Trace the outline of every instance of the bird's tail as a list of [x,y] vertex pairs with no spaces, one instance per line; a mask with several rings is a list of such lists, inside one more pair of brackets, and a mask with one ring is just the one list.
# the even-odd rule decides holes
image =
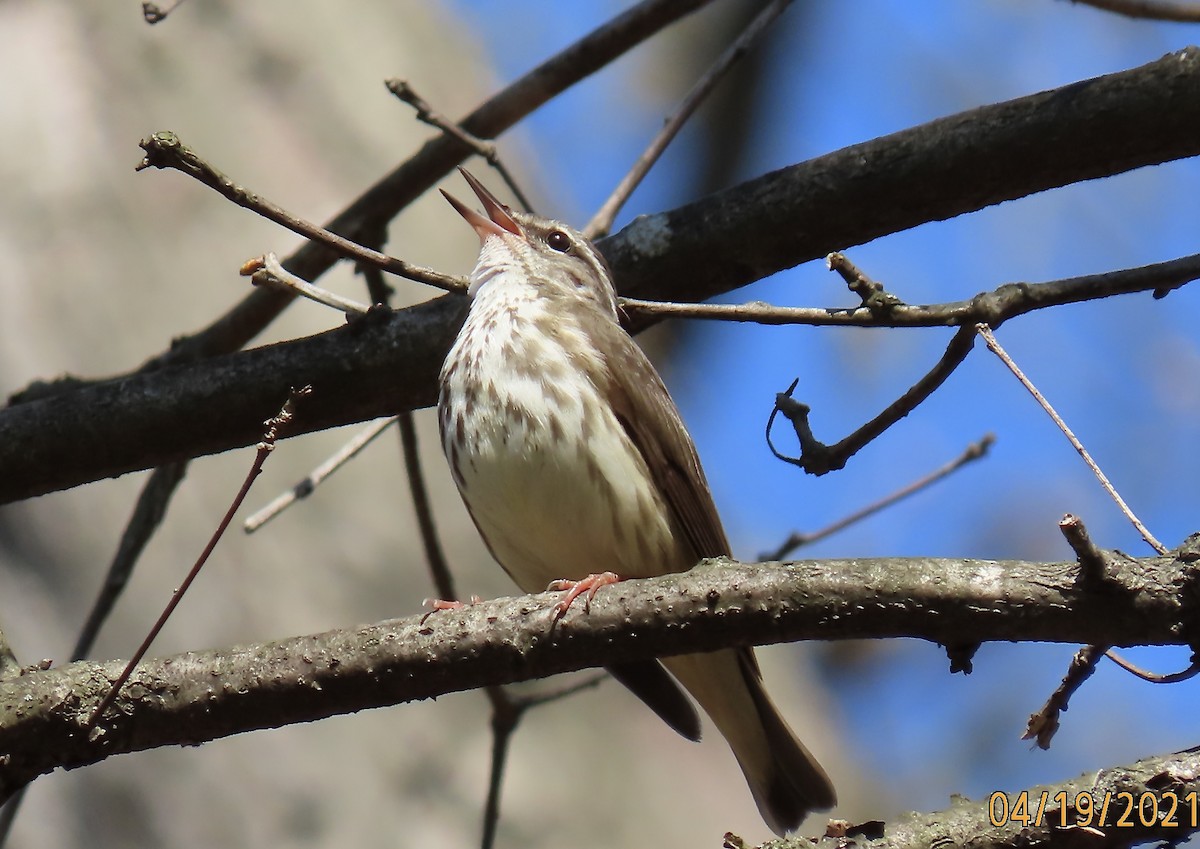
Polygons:
[[707,713],[729,744],[745,776],[754,799],[766,823],[780,836],[797,828],[810,811],[828,809],[836,804],[835,792],[826,773],[786,724],[764,690],[757,664],[750,649],[731,650],[664,658],[663,663]]

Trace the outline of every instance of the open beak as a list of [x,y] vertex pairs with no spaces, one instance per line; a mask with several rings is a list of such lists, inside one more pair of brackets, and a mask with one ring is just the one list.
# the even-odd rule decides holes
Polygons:
[[482,204],[488,217],[482,215],[464,204],[442,189],[442,194],[462,217],[470,224],[479,236],[481,243],[490,235],[502,235],[506,232],[518,236],[522,235],[519,225],[512,217],[508,208],[497,200],[476,178],[460,166],[459,170]]

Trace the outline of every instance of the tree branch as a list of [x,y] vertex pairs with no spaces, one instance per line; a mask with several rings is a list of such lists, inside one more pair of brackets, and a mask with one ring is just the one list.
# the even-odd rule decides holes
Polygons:
[[[676,21],[706,5],[710,0],[642,0],[523,75],[461,120],[458,126],[480,139],[496,138],[547,102]],[[473,153],[471,146],[458,139],[439,132],[406,161],[387,174],[327,223],[324,228],[359,243],[376,243],[376,237],[394,217]],[[149,366],[224,353],[241,348],[257,335],[295,298],[290,293],[258,288],[200,333],[181,340]],[[341,257],[325,245],[309,242],[283,261],[286,269],[306,280],[315,281]]]
[[1177,644],[1200,640],[1200,534],[1171,556],[1136,559],[1108,551],[1103,585],[1087,579],[1076,563],[895,559],[749,564],[713,560],[683,574],[623,582],[599,592],[589,613],[574,608],[551,630],[553,594],[489,601],[435,614],[222,651],[193,652],[141,663],[110,710],[90,733],[85,723],[123,664],[81,662],[0,681],[0,801],[36,776],[60,766],[77,767],[117,754],[168,745],[191,745],[242,732],[647,657],[802,639],[917,637],[944,643],[996,640],[1025,640],[1117,644]]
[[679,208],[639,219],[602,246],[615,271],[623,295],[694,302],[736,288],[785,268],[932,221],[938,221],[1053,188],[1200,154],[1200,103],[1194,95],[1200,83],[1200,48],[1190,47],[1143,66],[949,116],[776,171]]
[[1037,310],[1125,294],[1151,292],[1157,298],[1200,278],[1200,253],[1139,267],[1036,283],[1019,282],[1007,283],[969,299],[937,304],[914,304],[892,303],[881,309],[870,305],[843,309],[777,306],[761,302],[736,304],[683,303],[620,298],[620,306],[639,323],[647,323],[644,319],[681,318],[779,325],[878,327],[932,327],[972,325],[983,322],[995,327],[1003,322]]
[[[700,300],[843,247],[1050,188],[1200,153],[1200,49],[1189,48],[1146,66],[952,116],[783,169],[672,211],[643,217],[601,244],[624,294],[679,300]],[[64,389],[53,397],[13,404],[0,413],[0,503],[256,441],[258,423],[275,412],[289,385],[313,384],[318,393],[302,426],[315,430],[432,404],[437,371],[463,314],[462,300],[442,298],[359,326],[213,360]],[[290,269],[311,279],[319,265],[292,264]],[[363,219],[355,219],[329,229],[353,234]],[[405,193],[417,191],[417,183],[405,182]],[[438,144],[462,144],[439,136]],[[469,121],[464,127],[483,136]]]
[[1178,2],[1163,2],[1163,0],[1072,0],[1072,2],[1090,6],[1127,17],[1191,23],[1200,22],[1200,6],[1194,3]]
[[[861,849],[925,849],[942,846],[970,847],[977,849],[1027,849],[1032,846],[1088,847],[1110,849],[1160,841],[1172,846],[1198,830],[1196,794],[1200,792],[1200,750],[1193,749],[1169,755],[1148,758],[1126,766],[1109,767],[1060,784],[1038,786],[1015,792],[991,794],[987,800],[973,801],[959,796],[950,808],[935,813],[909,813],[883,825],[883,836],[872,840],[853,832],[827,834],[814,842],[819,849],[838,849],[852,843]],[[814,841],[782,840],[765,843],[762,849],[812,849]]]

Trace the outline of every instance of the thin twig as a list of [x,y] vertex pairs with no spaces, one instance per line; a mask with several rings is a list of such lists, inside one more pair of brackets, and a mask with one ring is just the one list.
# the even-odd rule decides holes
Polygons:
[[[426,599],[422,605],[430,607],[430,613],[423,617],[422,622],[438,610],[459,608],[465,606],[459,602],[453,576],[438,537],[431,500],[424,479],[413,412],[406,411],[395,418],[399,425],[400,439],[403,459],[426,562],[438,595],[437,599]],[[378,269],[371,266],[360,266],[359,271],[364,275],[372,301],[387,305],[392,294]],[[507,701],[501,692],[492,693],[493,688],[488,688],[489,698]],[[470,603],[478,603],[482,600],[473,596]]]
[[493,742],[490,763],[488,786],[482,820],[481,849],[490,849],[494,846],[500,815],[500,805],[510,743],[517,727],[524,714],[524,707],[510,698],[503,687],[487,687],[486,692],[492,707],[492,717],[491,721]]
[[1045,398],[1025,375],[997,341],[989,326],[985,323],[976,324],[976,330],[984,339],[989,349],[997,355],[1034,398],[1060,429],[1094,474],[1101,485],[1149,545],[1160,554],[1165,554],[1167,550],[1150,532],[1134,514],[1075,435]]
[[965,465],[984,456],[995,442],[995,435],[987,433],[978,441],[970,445],[956,458],[938,469],[883,498],[817,531],[808,533],[794,532],[776,550],[760,554],[759,560],[781,560],[799,548],[825,538],[850,526],[928,487],[951,474]]
[[887,291],[882,284],[865,274],[841,252],[830,253],[826,258],[827,267],[841,276],[850,290],[859,296],[863,306],[875,315],[884,316],[891,312],[895,307],[904,305],[901,299]]
[[243,276],[251,276],[255,285],[276,285],[285,287],[310,300],[340,311],[348,315],[364,315],[370,310],[369,306],[344,297],[303,280],[285,269],[280,263],[276,255],[270,252],[245,262],[239,272]]
[[374,421],[366,427],[334,454],[318,466],[304,478],[297,482],[290,491],[281,494],[244,521],[243,528],[246,533],[253,533],[299,500],[306,498],[326,479],[357,454],[397,420],[396,416]]
[[1200,6],[1193,4],[1185,4],[1152,0],[1072,0],[1072,2],[1082,4],[1128,17],[1180,22],[1200,22]]
[[[1067,709],[1069,698],[1093,673],[1096,665],[1105,654],[1112,656],[1109,645],[1104,644],[1091,644],[1080,649],[1073,658],[1067,674],[1059,686],[1039,712],[1030,717],[1023,739],[1036,738],[1038,747],[1047,750],[1060,725],[1060,714]],[[1076,555],[1083,581],[1093,586],[1103,585],[1107,577],[1105,557],[1091,538],[1081,518],[1067,513],[1059,522],[1060,531]]]
[[[439,598],[429,602],[432,613],[442,607],[456,606],[457,594],[454,577],[439,540],[432,506],[422,468],[414,415],[412,411],[406,411],[398,417],[402,454],[427,566]],[[504,686],[490,685],[484,689],[491,706],[491,723],[493,742],[488,791],[484,806],[481,839],[481,849],[493,849],[501,811],[500,802],[510,743],[529,704],[510,695]],[[360,267],[373,299],[386,302],[388,293],[384,292],[384,281],[378,270],[371,267]]]
[[582,231],[590,238],[595,239],[608,234],[619,211],[690,117],[703,102],[726,73],[750,48],[753,43],[788,6],[792,0],[774,0],[757,15],[730,46],[726,49],[687,94],[675,112],[667,119],[662,128]]
[[[22,498],[153,465],[156,458],[176,455],[181,449],[163,434],[186,432],[188,416],[196,414],[207,399],[179,393],[183,384],[161,367],[149,373],[141,372],[101,381],[34,385],[14,399],[17,403],[0,412],[7,441],[0,442],[0,464],[7,473],[0,477],[0,503]],[[870,327],[941,326],[1005,320],[1055,306],[1183,284],[1200,276],[1200,254],[1157,264],[1098,275],[1034,284],[1006,284],[969,300],[919,307],[901,306],[883,321],[864,309],[844,313],[852,320],[822,320],[839,315],[836,309],[807,309],[806,323]],[[247,362],[268,359],[268,348],[224,360],[192,367],[187,385],[239,384],[241,391],[229,397],[224,423],[244,412],[260,415],[247,400],[271,389],[255,375],[271,374],[275,368],[247,368]],[[328,351],[304,341],[285,343],[288,359],[303,382],[340,378],[331,371]],[[53,419],[87,422],[71,442],[44,439],[47,425],[42,413],[22,417],[22,401],[45,398],[64,394]],[[431,399],[435,393],[428,382],[437,371],[396,371],[402,364],[388,366],[393,389],[408,398]],[[210,452],[246,445],[244,437],[221,425],[203,434]],[[329,426],[385,416],[395,411],[378,404],[359,407],[353,416],[324,411]],[[445,343],[426,327],[416,327],[408,338],[413,347]],[[134,401],[145,392],[181,400],[152,411]],[[363,377],[380,369],[350,348],[343,348]],[[724,307],[709,305],[674,305],[674,313],[711,311],[726,312]],[[440,312],[443,305],[435,303],[409,311],[410,316]],[[98,420],[90,411],[102,406],[108,415]],[[173,357],[159,357],[160,367],[178,361]],[[656,302],[638,302],[656,310]]]
[[[427,565],[436,588],[443,600],[456,600],[457,596],[451,571],[438,536],[432,501],[429,494],[422,467],[413,411],[406,411],[398,415],[401,449],[412,501]],[[361,266],[360,270],[364,277],[372,300],[378,303],[388,304],[391,294],[382,275],[372,266]]]
[[[938,363],[903,395],[874,418],[836,444],[829,446],[818,441],[813,436],[807,419],[809,408],[789,397],[798,382],[793,383],[787,392],[779,394],[766,426],[766,437],[769,448],[776,458],[804,469],[807,473],[819,476],[843,468],[849,458],[911,412],[940,386],[966,358],[973,346],[975,331],[970,327],[960,327],[948,345]],[[776,416],[780,412],[791,421],[801,446],[800,457],[791,457],[783,454],[776,449],[771,438],[771,432]]]
[[89,656],[95,639],[127,584],[136,563],[153,534],[165,517],[167,507],[188,466],[188,462],[175,462],[156,468],[145,483],[109,568],[106,579],[80,632],[71,656],[72,661],[82,660]]
[[385,85],[392,94],[415,109],[418,119],[457,139],[470,147],[495,169],[526,212],[533,212],[532,206],[507,168],[499,157],[497,145],[474,136],[432,108],[430,104],[419,95],[406,80],[396,79],[385,80]]
[[[145,547],[165,517],[167,508],[174,493],[185,475],[188,463],[180,461],[156,468],[145,482],[110,565],[105,580],[81,629],[71,654],[71,661],[83,660],[90,654],[96,637],[107,619],[128,582],[134,568]],[[0,849],[6,844],[11,828],[26,795],[27,786],[12,796],[0,811]],[[4,677],[3,655],[0,651],[0,680]],[[7,648],[2,639],[0,633],[0,648]]]
[[[1067,710],[1069,698],[1092,674],[1101,657],[1106,656],[1124,670],[1150,683],[1174,683],[1189,679],[1200,672],[1200,657],[1195,656],[1187,669],[1171,674],[1157,674],[1141,669],[1120,656],[1109,644],[1091,644],[1080,649],[1076,654],[1063,681],[1039,712],[1031,716],[1023,739],[1035,738],[1040,749],[1048,749],[1051,741],[1060,726],[1060,713]],[[1059,523],[1060,530],[1076,554],[1084,578],[1093,584],[1107,580],[1105,555],[1091,539],[1082,520],[1068,513]]]
[[[317,486],[367,446],[399,417],[393,416],[371,423],[287,492],[278,496],[244,522],[243,528],[246,533],[253,532],[298,501],[311,495]],[[304,281],[283,268],[274,253],[270,253],[249,261],[242,266],[241,275],[252,275],[255,284],[284,286],[313,301],[341,311],[348,315],[366,315],[370,307]],[[375,266],[361,265],[361,269],[372,269],[378,277],[377,294],[372,293],[373,302],[386,303],[389,290]]]
[[422,470],[413,413],[408,411],[399,417],[401,447],[412,500],[427,564],[437,591],[443,599],[452,600],[457,598],[451,571],[438,537],[432,504]]
[[1038,283],[1006,283],[968,300],[921,305],[895,304],[883,316],[866,307],[848,309],[774,306],[760,301],[733,305],[665,302],[621,297],[620,306],[633,317],[683,318],[781,325],[886,327],[920,327],[959,326],[984,321],[994,326],[1012,318],[1042,309],[1124,294],[1174,289],[1200,278],[1200,254],[1193,254],[1163,263]]
[[[533,68],[473,110],[457,124],[479,138],[493,138],[519,123],[534,110],[675,22],[707,4],[712,0],[641,0]],[[354,240],[387,223],[471,154],[458,139],[442,134],[426,143],[420,150],[385,175],[328,222],[325,228]],[[165,365],[237,350],[260,333],[289,305],[293,299],[269,288],[253,291],[201,331],[175,341],[170,348],[143,365],[143,370],[156,370]],[[317,242],[308,242],[283,260],[283,264],[301,277],[314,282],[341,257]]]
[[1070,698],[1094,672],[1096,666],[1108,647],[1101,645],[1089,645],[1076,652],[1062,681],[1039,712],[1030,716],[1026,729],[1021,739],[1035,739],[1038,747],[1044,750],[1048,749],[1052,739],[1060,726],[1060,714],[1067,709]]
[[609,677],[607,673],[599,673],[568,686],[541,694],[513,697],[506,688],[498,686],[487,687],[486,691],[493,708],[492,720],[493,742],[489,779],[489,787],[484,810],[481,849],[493,849],[500,813],[500,800],[510,743],[521,720],[529,709],[560,700],[596,686]]
[[262,441],[258,444],[256,456],[251,468],[233,501],[202,552],[133,656],[91,715],[87,724],[93,728],[103,713],[115,700],[121,688],[129,678],[204,565],[232,520],[267,458],[273,450],[280,431],[290,423],[295,415],[295,402],[313,391],[307,386],[297,390],[293,390],[279,413],[267,422]]
[[[457,594],[453,575],[439,540],[431,502],[423,474],[413,411],[406,411],[398,417],[402,452],[412,501],[427,565],[439,599],[431,602],[431,613],[442,607],[456,606]],[[482,849],[493,849],[500,816],[500,800],[510,743],[527,706],[511,696],[502,685],[489,685],[484,689],[492,709],[491,723],[493,742],[488,794],[484,806],[481,842]],[[372,300],[386,303],[389,298],[382,275],[373,267],[361,266]]]
[[1194,657],[1188,667],[1178,672],[1162,674],[1150,672],[1133,664],[1110,649],[1107,653],[1108,658],[1126,671],[1149,683],[1162,684],[1176,683],[1191,679],[1200,673],[1200,658]]
[[1101,586],[1107,579],[1106,562],[1103,554],[1093,541],[1082,520],[1076,516],[1067,513],[1059,523],[1059,528],[1070,546],[1075,553],[1081,569],[1081,578],[1092,586]]
[[152,2],[142,2],[142,11],[145,22],[152,25],[160,23],[166,19],[170,13],[174,12],[186,0],[176,0],[164,9],[157,4]]
[[465,285],[461,279],[401,260],[364,247],[353,241],[291,214],[277,205],[238,185],[182,143],[175,133],[162,130],[139,142],[146,155],[135,169],[139,171],[149,168],[172,168],[192,177],[234,203],[260,215],[306,238],[323,244],[345,257],[374,265],[385,271],[448,291],[464,291]]

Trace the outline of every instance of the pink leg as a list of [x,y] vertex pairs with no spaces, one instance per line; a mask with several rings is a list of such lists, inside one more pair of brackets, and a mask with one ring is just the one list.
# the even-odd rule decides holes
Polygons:
[[613,572],[604,572],[597,574],[591,574],[578,581],[564,580],[558,580],[551,583],[548,587],[548,591],[566,591],[565,596],[555,606],[554,622],[560,620],[578,597],[586,594],[585,603],[585,610],[590,609],[590,603],[599,588],[619,582],[621,578]]

